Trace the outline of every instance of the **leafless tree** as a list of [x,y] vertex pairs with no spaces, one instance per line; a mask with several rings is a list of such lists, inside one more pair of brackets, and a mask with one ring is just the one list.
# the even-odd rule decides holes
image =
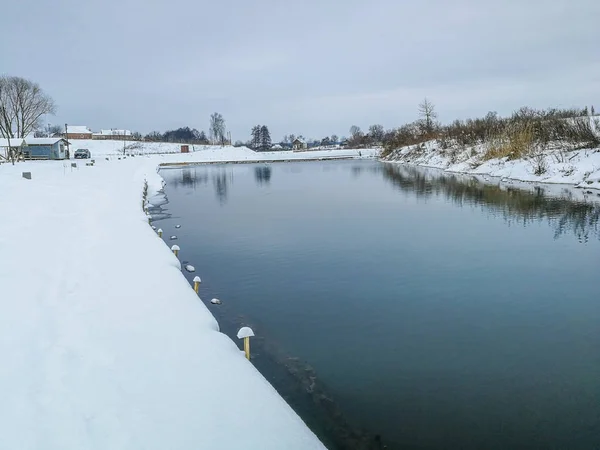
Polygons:
[[211,138],[214,144],[219,143],[224,146],[225,140],[225,121],[223,117],[220,113],[215,112],[211,115],[210,122],[210,130]]
[[434,104],[425,98],[423,102],[418,106],[419,115],[421,118],[422,127],[424,132],[429,133],[435,130],[435,125],[437,117]]
[[371,125],[369,128],[369,136],[373,142],[380,143],[382,142],[384,137],[385,132],[383,126],[378,124],[374,124],[376,125]]
[[[54,114],[56,109],[53,99],[42,90],[38,84],[23,78],[11,76],[0,76],[0,134],[8,140],[10,149],[10,138],[22,138],[40,127],[41,118],[45,114]],[[9,151],[9,156],[14,165],[17,154],[13,151]]]
[[331,136],[331,140],[332,144],[337,144],[338,142],[338,136],[334,134],[332,135]]
[[361,130],[359,126],[353,125],[352,124],[349,131],[352,137],[355,138],[359,135],[361,134]]

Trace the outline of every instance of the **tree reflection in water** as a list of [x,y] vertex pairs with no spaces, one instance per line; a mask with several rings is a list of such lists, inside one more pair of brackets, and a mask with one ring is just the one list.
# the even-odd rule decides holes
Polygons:
[[571,231],[581,242],[587,242],[590,236],[600,239],[600,202],[593,200],[594,194],[590,194],[590,199],[575,199],[571,189],[564,189],[558,194],[547,194],[548,188],[533,186],[529,190],[525,184],[519,187],[502,184],[488,184],[475,177],[430,170],[413,166],[385,164],[374,169],[383,171],[384,178],[403,191],[412,192],[418,197],[425,198],[442,195],[458,205],[480,205],[502,215],[509,223],[520,223],[524,226],[531,222],[545,220],[555,229],[555,239]]

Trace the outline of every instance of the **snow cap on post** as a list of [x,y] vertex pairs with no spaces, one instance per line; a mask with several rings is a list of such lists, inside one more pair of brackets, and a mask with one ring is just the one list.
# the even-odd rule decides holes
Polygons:
[[246,338],[255,336],[253,330],[249,327],[241,327],[237,334],[238,339]]
[[201,278],[199,276],[195,276],[193,280],[193,282],[194,282],[197,283],[195,282],[199,283],[201,282]]
[[171,248],[171,250],[176,251],[180,250],[180,247],[177,245],[173,245]]

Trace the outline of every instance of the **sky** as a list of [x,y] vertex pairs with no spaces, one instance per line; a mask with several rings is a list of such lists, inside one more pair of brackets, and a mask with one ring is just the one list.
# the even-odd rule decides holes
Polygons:
[[353,123],[364,129],[376,122],[389,129],[417,119],[417,105],[426,97],[434,103],[442,123],[496,111],[503,116],[524,105],[538,108],[595,105],[600,111],[600,54],[598,26],[600,0],[414,0],[300,0],[225,0],[208,2],[203,0],[85,0],[18,0],[3,5],[2,30],[0,45],[0,74],[21,76],[37,82],[58,103],[57,115],[47,117],[47,123],[90,126],[94,131],[103,128],[124,128],[145,133],[187,126],[208,131],[210,113],[222,113],[233,140],[248,141],[252,125],[267,125],[275,141],[290,133],[311,138],[348,135]]

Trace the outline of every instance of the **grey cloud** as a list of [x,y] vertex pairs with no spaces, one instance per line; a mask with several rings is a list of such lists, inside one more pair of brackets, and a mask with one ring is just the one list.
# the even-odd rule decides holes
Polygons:
[[52,122],[86,124],[94,128],[125,127],[145,132],[187,125],[206,130],[211,111],[222,111],[235,138],[247,139],[252,124],[266,123],[276,138],[288,133],[317,137],[335,133],[342,136],[354,122],[364,127],[376,122],[392,127],[415,118],[416,104],[426,95],[437,104],[442,121],[482,114],[493,109],[504,115],[525,104],[540,107],[594,104],[600,88],[596,23],[600,13],[600,3],[595,0],[517,1],[426,0],[410,2],[395,0],[355,1],[309,0],[300,2],[227,0],[222,2],[115,0],[100,2],[22,0],[5,5],[3,15],[27,18],[27,33],[23,33],[20,20],[10,20],[3,25],[3,35],[16,37],[0,41],[0,71],[37,80],[59,103],[59,112]]

